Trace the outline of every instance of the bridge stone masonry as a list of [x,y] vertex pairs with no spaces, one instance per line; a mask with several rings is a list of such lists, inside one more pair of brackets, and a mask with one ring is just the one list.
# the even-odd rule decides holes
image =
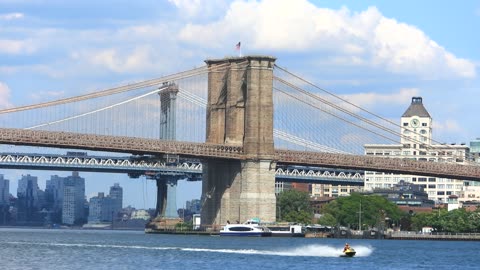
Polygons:
[[266,222],[275,222],[276,201],[275,196],[275,174],[273,128],[273,69],[275,58],[267,56],[245,56],[247,57],[229,58],[205,61],[209,69],[208,80],[207,130],[206,143],[222,144],[243,147],[243,160],[229,160],[207,159],[204,163],[203,191],[202,223],[206,225],[215,224],[224,224],[228,221],[243,221],[249,218],[257,217]]

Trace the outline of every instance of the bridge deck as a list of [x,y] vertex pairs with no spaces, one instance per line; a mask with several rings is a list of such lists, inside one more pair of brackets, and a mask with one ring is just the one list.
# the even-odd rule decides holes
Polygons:
[[[182,142],[125,137],[59,132],[29,130],[0,128],[0,143],[6,144],[36,146],[116,152],[138,154],[149,154],[153,155],[170,154],[199,158],[217,158],[242,160],[247,158],[243,153],[243,148],[238,146],[230,146],[215,144]],[[480,181],[480,166],[422,161],[415,161],[397,158],[390,158],[330,153],[296,151],[288,150],[275,150],[275,156],[271,158],[279,164],[290,164],[348,169],[431,176],[465,180]]]

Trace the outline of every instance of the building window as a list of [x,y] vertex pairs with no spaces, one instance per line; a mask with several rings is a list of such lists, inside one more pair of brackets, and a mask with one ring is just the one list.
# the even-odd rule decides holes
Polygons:
[[436,185],[434,184],[430,184],[429,183],[428,188],[433,189],[437,188],[436,187]]
[[427,180],[427,178],[421,177],[419,179],[418,177],[418,182],[426,182]]
[[348,190],[346,189],[341,189],[341,192],[348,192]]
[[445,192],[443,191],[439,191],[438,190],[437,195],[445,195]]
[[408,126],[408,122],[404,122],[403,125],[404,126]]
[[425,127],[427,126],[427,123],[422,123],[422,126]]
[[438,189],[444,189],[445,188],[445,184],[439,184],[438,187]]
[[422,129],[421,131],[420,129],[420,134],[426,134],[427,133],[426,130]]
[[436,182],[436,178],[428,178],[428,182]]

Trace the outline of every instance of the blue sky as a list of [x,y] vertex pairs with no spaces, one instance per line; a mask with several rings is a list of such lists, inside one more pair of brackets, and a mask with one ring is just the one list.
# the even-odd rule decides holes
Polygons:
[[[426,107],[434,119],[434,138],[440,141],[466,143],[480,136],[476,110],[480,100],[479,66],[480,62],[480,1],[307,1],[299,0],[225,1],[219,0],[121,1],[0,0],[0,109],[83,94],[92,89],[103,88],[125,82],[152,78],[202,65],[204,59],[234,55],[234,45],[241,40],[243,54],[264,54],[276,56],[278,64],[353,102],[385,117],[397,120],[409,105],[412,96],[422,96]],[[126,203],[137,207],[154,206],[154,186],[144,180],[131,180],[123,176],[86,174],[88,195],[106,190],[116,181],[125,187]],[[179,202],[200,196],[199,184],[185,183],[180,186]],[[4,175],[14,183],[22,173],[31,173],[44,179],[53,173],[45,172],[3,171]]]

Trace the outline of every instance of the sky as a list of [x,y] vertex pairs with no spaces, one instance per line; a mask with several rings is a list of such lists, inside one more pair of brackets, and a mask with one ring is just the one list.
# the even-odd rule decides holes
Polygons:
[[[122,82],[139,81],[202,66],[205,59],[236,55],[235,46],[241,40],[242,55],[262,54],[275,56],[279,65],[352,102],[386,118],[399,119],[410,103],[413,96],[423,96],[423,102],[433,119],[433,136],[436,140],[449,143],[468,143],[480,136],[480,126],[477,119],[480,100],[479,68],[480,64],[480,2],[472,0],[454,1],[414,0],[396,1],[372,1],[238,0],[234,1],[212,0],[137,0],[71,1],[49,0],[0,0],[0,109],[85,94],[91,90],[117,85]],[[80,173],[87,181],[86,194],[90,197],[98,192],[108,192],[109,187],[118,181],[124,188],[124,204],[142,208],[155,207],[155,187],[152,182],[144,179],[130,179],[124,175]],[[1,170],[5,177],[11,181],[11,193],[16,194],[16,181],[23,174],[38,175],[41,189],[51,174],[66,176],[70,173],[56,172]],[[199,199],[201,194],[201,182],[189,183],[181,181],[178,188],[177,206],[181,207],[185,200]]]

